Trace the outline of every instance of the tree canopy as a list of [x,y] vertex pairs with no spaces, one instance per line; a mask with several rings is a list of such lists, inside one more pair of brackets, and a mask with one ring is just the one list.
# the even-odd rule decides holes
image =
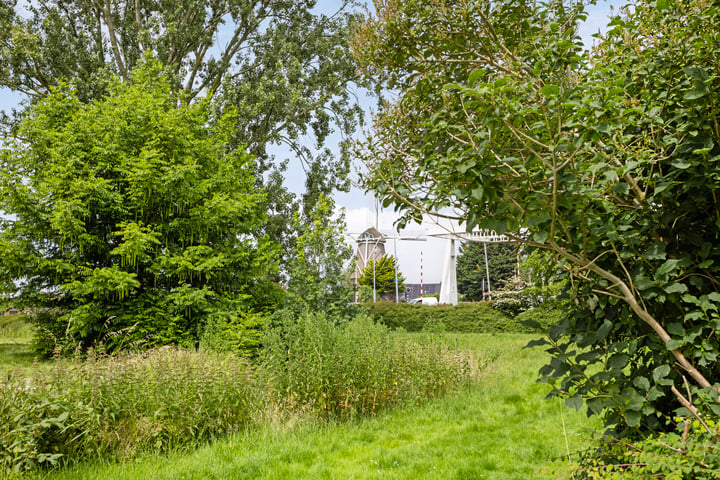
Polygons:
[[254,191],[253,158],[241,149],[228,149],[237,117],[232,111],[214,120],[206,102],[189,105],[179,100],[157,62],[151,60],[132,72],[127,83],[109,82],[108,96],[88,104],[81,103],[73,87],[62,83],[30,109],[18,132],[18,140],[0,152],[0,209],[12,216],[2,220],[0,231],[0,277],[16,300],[37,308],[55,309],[55,315],[44,315],[40,330],[49,343],[72,349],[102,343],[112,349],[135,343],[146,345],[171,343],[193,344],[199,340],[210,317],[237,316],[249,311],[260,311],[274,301],[269,275],[276,271],[277,246],[261,233],[267,217],[265,193]]
[[[115,75],[125,82],[144,56],[151,55],[162,64],[171,87],[181,100],[212,99],[214,109],[235,108],[237,121],[231,139],[232,145],[241,145],[256,157],[257,182],[266,181],[270,199],[269,209],[274,219],[265,228],[278,239],[284,235],[292,211],[298,209],[280,182],[284,163],[273,161],[268,150],[271,144],[286,144],[293,152],[293,157],[302,161],[307,174],[306,211],[310,211],[319,195],[348,187],[349,158],[343,142],[335,150],[338,140],[329,138],[334,131],[344,137],[353,132],[362,115],[348,87],[358,77],[347,47],[350,26],[354,17],[349,11],[352,2],[339,2],[336,11],[321,13],[315,0],[214,0],[210,1],[98,0],[42,0],[17,4],[16,0],[0,0],[0,86],[27,95],[31,103],[45,97],[54,85],[71,80],[75,86],[79,100],[86,102],[104,96]],[[272,167],[278,171],[274,176],[264,174]]]
[[[457,281],[458,293],[462,294],[466,300],[478,301],[483,299],[483,293],[491,288],[495,289],[502,288],[506,282],[510,281],[515,274],[517,259],[516,251],[517,247],[514,243],[490,243],[485,245],[478,242],[467,242],[461,246],[460,254],[457,258]],[[490,278],[491,286],[486,286],[488,273]],[[486,269],[485,248],[487,249],[488,262]]]
[[554,358],[540,373],[569,404],[578,408],[585,401],[591,413],[604,413],[607,424],[619,431],[671,428],[675,414],[702,418],[701,412],[719,416],[720,346],[716,337],[720,316],[720,204],[718,200],[720,153],[718,58],[720,7],[715,3],[685,0],[641,1],[615,15],[596,49],[585,51],[575,27],[587,17],[583,2],[527,2],[472,0],[450,4],[434,0],[411,2],[379,0],[374,15],[357,31],[354,50],[367,75],[378,75],[399,94],[376,119],[373,135],[366,144],[367,187],[404,213],[406,222],[429,210],[461,219],[469,229],[478,226],[505,232],[534,248],[550,251],[569,279],[578,312],[553,327],[545,341]]

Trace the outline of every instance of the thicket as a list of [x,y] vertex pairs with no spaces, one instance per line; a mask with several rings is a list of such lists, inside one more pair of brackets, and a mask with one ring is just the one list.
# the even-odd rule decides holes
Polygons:
[[577,454],[577,464],[574,478],[578,480],[649,480],[658,478],[678,480],[720,480],[720,426],[711,420],[706,421],[709,431],[698,420],[676,418],[678,422],[676,431],[661,433],[636,441],[630,441],[609,436],[605,436],[599,439],[596,448]]
[[434,343],[415,343],[387,333],[388,329],[363,316],[339,325],[322,315],[306,314],[296,318],[287,315],[277,319],[262,341],[266,346],[253,365],[235,355],[164,347],[143,353],[127,353],[111,356],[89,351],[85,361],[57,358],[52,364],[39,366],[32,375],[13,373],[0,381],[0,477],[13,477],[38,468],[48,468],[92,457],[110,461],[127,459],[145,450],[163,451],[189,448],[214,438],[271,420],[290,418],[348,419],[357,415],[374,414],[395,404],[414,403],[449,392],[470,381],[484,364],[466,353],[450,352]]
[[[447,305],[431,306],[427,305],[387,302],[367,303],[366,307],[374,319],[392,329],[403,329],[409,332],[417,332],[425,330],[442,330],[450,332],[467,333],[489,333],[504,332],[539,333],[557,319],[560,311],[552,309],[539,310],[531,315],[526,313],[524,318],[521,310],[509,315],[494,308],[492,302],[462,303],[455,306]],[[524,320],[534,320],[537,324],[527,325]]]

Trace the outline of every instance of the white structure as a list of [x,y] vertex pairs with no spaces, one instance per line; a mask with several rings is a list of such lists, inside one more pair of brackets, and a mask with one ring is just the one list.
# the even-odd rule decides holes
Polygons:
[[[471,232],[461,232],[443,231],[427,235],[440,238],[447,238],[448,242],[445,255],[439,303],[454,305],[458,305],[457,277],[456,266],[457,259],[456,256],[456,240],[461,240],[488,243],[503,243],[512,241],[508,237],[498,234],[494,231],[476,229]],[[485,250],[485,259],[488,287],[490,283],[487,254],[487,250]]]

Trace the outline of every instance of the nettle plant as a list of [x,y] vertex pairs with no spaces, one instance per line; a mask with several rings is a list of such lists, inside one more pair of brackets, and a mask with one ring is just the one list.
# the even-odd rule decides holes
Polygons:
[[376,2],[377,18],[370,18],[356,33],[354,52],[367,74],[380,76],[388,87],[401,93],[376,119],[373,137],[366,144],[366,186],[405,214],[405,221],[417,219],[422,212],[452,212],[470,228],[478,226],[504,232],[526,242],[530,248],[549,251],[569,281],[575,312],[550,329],[548,338],[533,343],[547,346],[553,358],[540,374],[569,405],[579,408],[586,401],[590,413],[602,414],[615,432],[673,428],[673,414],[703,418],[720,415],[718,396],[720,373],[718,330],[720,326],[720,126],[717,121],[720,107],[720,6],[706,2],[678,1],[639,2],[610,21],[606,35],[590,53],[584,50],[575,26],[587,17],[582,2],[552,2],[542,5],[477,0],[450,6],[435,0],[406,3],[390,0]]

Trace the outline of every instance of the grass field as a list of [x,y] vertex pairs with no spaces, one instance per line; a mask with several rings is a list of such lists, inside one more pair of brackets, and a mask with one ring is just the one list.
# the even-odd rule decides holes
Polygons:
[[167,455],[147,454],[126,464],[85,463],[38,476],[49,479],[436,479],[548,479],[569,478],[566,453],[585,448],[589,431],[601,428],[597,419],[587,419],[583,413],[569,410],[558,400],[543,400],[548,386],[535,383],[536,373],[546,357],[541,350],[523,350],[522,346],[533,336],[514,334],[484,335],[445,335],[446,342],[459,348],[470,348],[494,359],[484,373],[479,383],[457,394],[419,406],[396,409],[376,417],[357,420],[347,423],[324,423],[300,417],[293,422],[280,424],[269,419],[263,427],[222,439],[192,452]]
[[30,368],[36,356],[30,349],[30,343],[32,339],[32,327],[26,322],[26,316],[15,314],[13,315],[0,315],[0,375],[5,375],[8,371],[20,368]]

